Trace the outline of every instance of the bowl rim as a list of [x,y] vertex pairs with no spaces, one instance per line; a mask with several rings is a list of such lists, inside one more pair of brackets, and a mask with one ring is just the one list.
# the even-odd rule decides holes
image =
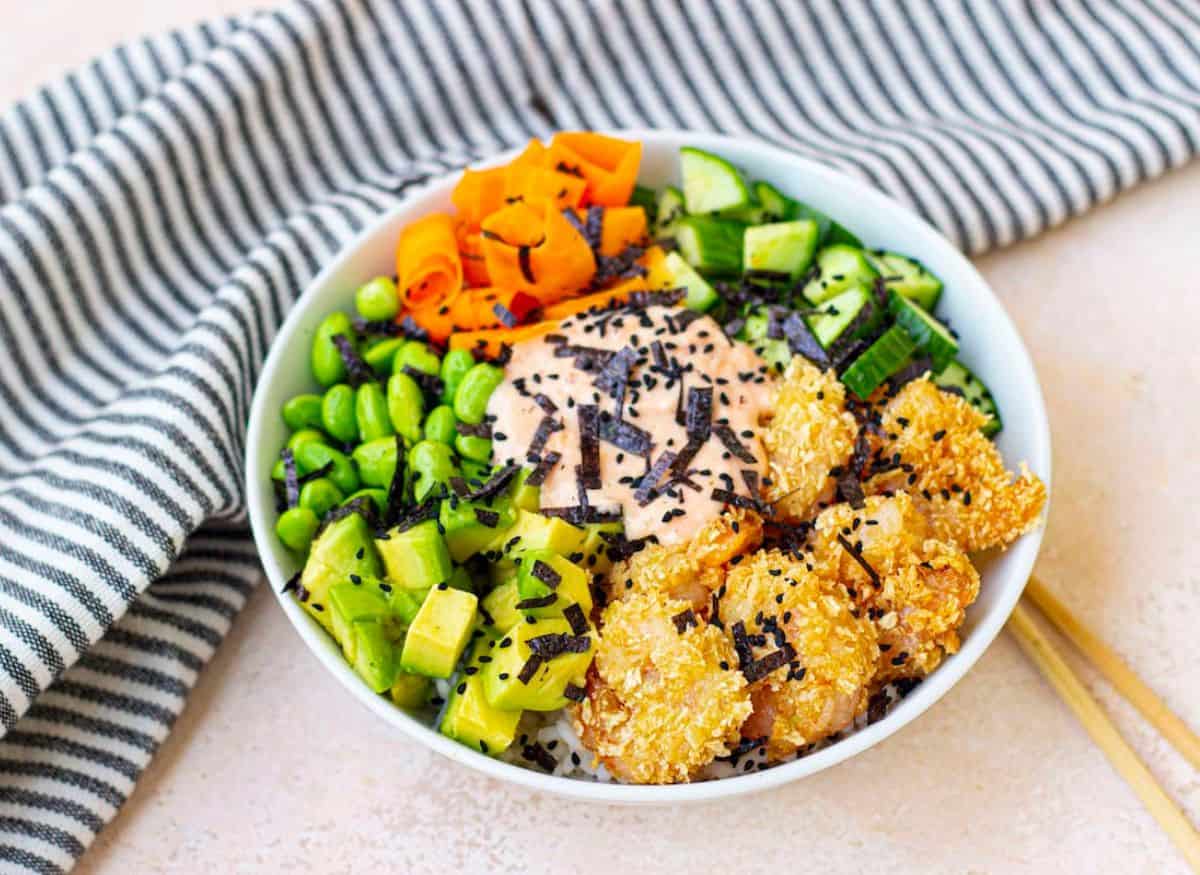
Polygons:
[[[268,471],[261,470],[256,452],[267,417],[277,412],[266,409],[268,390],[283,357],[284,339],[290,337],[321,288],[386,224],[421,200],[439,192],[448,192],[460,169],[416,185],[398,202],[361,229],[308,284],[275,334],[256,385],[248,423],[245,459],[247,507],[254,539],[270,588],[307,648],[363,705],[410,738],[459,763],[500,780],[570,798],[605,803],[684,803],[732,797],[766,790],[814,774],[861,753],[903,728],[930,708],[964,676],[986,650],[1007,621],[1033,567],[1044,535],[1044,524],[1008,547],[1017,559],[1006,573],[999,599],[973,629],[961,648],[880,720],[806,756],[759,771],[702,782],[666,785],[642,785],[597,782],[546,774],[494,759],[448,738],[371,691],[328,643],[326,632],[281,590],[287,577],[266,545],[275,528],[262,509]],[[1026,346],[1003,305],[974,265],[940,232],[905,205],[856,178],[748,134],[735,136],[679,129],[616,129],[603,132],[660,147],[678,147],[682,142],[712,151],[752,152],[766,160],[795,169],[893,216],[923,238],[923,246],[940,249],[939,259],[957,262],[956,270],[966,272],[992,307],[988,318],[1000,320],[1015,341],[1008,365],[1018,382],[1030,387],[1028,436],[1032,449],[1025,461],[1043,478],[1049,495],[1051,480],[1050,430],[1041,388]],[[470,166],[486,167],[508,160],[520,151],[514,148]]]

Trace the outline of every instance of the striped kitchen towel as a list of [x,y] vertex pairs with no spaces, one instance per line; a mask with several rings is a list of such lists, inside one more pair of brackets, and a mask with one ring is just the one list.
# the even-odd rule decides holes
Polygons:
[[978,253],[1028,237],[1190,159],[1200,138],[1200,8],[1191,0],[830,0],[808,4],[754,0],[535,0],[412,2],[298,0],[282,8],[124,45],[11,108],[0,120],[0,604],[0,869],[54,873],[68,869],[119,808],[182,708],[189,690],[260,575],[245,523],[241,463],[248,405],[267,346],[296,295],[337,249],[416,182],[558,128],[675,127],[749,133],[865,179],[917,209],[967,251]]

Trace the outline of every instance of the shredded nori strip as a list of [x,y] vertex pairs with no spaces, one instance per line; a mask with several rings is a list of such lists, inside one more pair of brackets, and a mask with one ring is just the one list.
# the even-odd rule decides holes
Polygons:
[[398,433],[395,437],[396,449],[396,464],[392,480],[389,484],[383,523],[389,525],[399,520],[405,505],[405,461],[406,457],[404,440]]
[[302,486],[309,482],[326,476],[332,471],[334,466],[332,461],[327,463],[319,468],[298,477],[297,481],[298,485]]
[[[599,443],[599,409],[591,404],[578,406],[577,411],[579,426],[579,443],[581,459],[577,472],[584,488],[597,489],[601,487]],[[581,494],[581,504],[585,504],[586,494]]]
[[739,495],[727,489],[716,488],[711,491],[711,498],[716,501],[733,506],[763,512],[766,506],[759,500],[748,496]]
[[551,606],[558,598],[556,594],[551,593],[545,596],[526,599],[517,602],[515,606],[517,610],[527,610]]
[[816,339],[804,318],[798,313],[792,313],[783,321],[782,328],[790,349],[795,353],[802,355],[822,369],[830,367],[830,358],[825,350]]
[[742,672],[747,682],[752,683],[757,681],[791,662],[796,656],[795,648],[789,643],[785,643],[782,647],[742,667]]
[[303,573],[303,568],[292,575],[285,583],[281,591],[284,593],[294,590],[299,594],[301,588],[300,583]]
[[633,496],[640,506],[644,506],[650,503],[656,495],[656,489],[657,485],[676,458],[676,454],[670,450],[664,450],[651,466],[642,478],[634,492]]
[[357,335],[362,336],[397,337],[405,335],[404,328],[400,323],[389,320],[366,320],[356,316],[352,321],[352,326]]
[[411,377],[419,386],[425,395],[436,398],[440,397],[443,392],[443,384],[439,376],[427,373],[406,363],[401,371]]
[[403,334],[410,339],[420,340],[426,342],[430,339],[428,331],[418,324],[410,314],[405,314],[401,319],[399,323]]
[[470,436],[488,439],[492,438],[492,427],[490,423],[485,421],[475,424],[471,424],[458,420],[455,425],[456,432],[461,435]]
[[526,454],[526,458],[531,461],[538,458],[547,441],[552,434],[564,428],[563,424],[550,415],[546,415],[540,421]]
[[497,528],[500,519],[500,516],[498,512],[489,509],[476,507],[473,511],[477,521],[482,525],[488,528]]
[[578,216],[573,208],[568,207],[561,210],[562,214],[581,236],[587,240],[587,232],[583,223]]
[[[648,290],[641,290],[633,292],[630,296],[626,305],[628,309],[644,309],[654,306],[673,306],[684,300],[686,296],[686,289],[680,287],[676,288],[652,291]],[[684,325],[689,324],[692,318],[698,318],[704,314],[691,311],[687,311],[676,316],[681,319],[688,313],[693,313]]]
[[318,536],[334,522],[354,514],[360,514],[371,526],[375,521],[375,510],[373,502],[369,498],[360,497],[330,510],[321,521],[314,539]]
[[624,561],[641,550],[653,540],[652,536],[635,539],[628,539],[622,531],[617,533],[602,533],[601,537],[608,543],[607,556],[614,562]]
[[575,702],[582,702],[586,696],[586,691],[584,687],[569,682],[564,689],[563,696],[569,700]]
[[708,439],[711,433],[712,424],[713,390],[710,386],[689,388],[685,418],[685,428],[690,440],[698,440],[701,444]]
[[680,613],[671,617],[672,621],[676,628],[678,634],[682,635],[689,627],[695,628],[698,627],[698,622],[693,610],[689,607]]
[[723,328],[727,336],[734,337],[740,333],[746,325],[746,319],[738,317],[725,323]]
[[531,653],[544,659],[551,659],[566,653],[586,653],[591,647],[591,639],[585,635],[577,635],[561,633],[548,633],[530,638],[527,643]]
[[356,388],[368,382],[374,381],[377,377],[371,367],[360,357],[350,340],[341,334],[336,334],[331,337],[331,340],[337,348],[347,371],[347,381],[350,386]]
[[627,346],[620,350],[607,361],[596,376],[594,383],[597,389],[613,397],[623,398],[628,382],[631,370],[638,357],[637,351],[633,347]]
[[584,227],[584,235],[590,247],[594,250],[598,249],[601,244],[603,229],[604,209],[600,206],[589,206],[586,215],[586,223]]
[[536,559],[529,573],[552,590],[555,590],[561,582],[561,574],[548,564],[540,559]]
[[500,493],[520,470],[520,466],[515,463],[510,463],[495,471],[482,486],[462,497],[467,500],[476,501],[493,498]]
[[524,685],[528,685],[535,675],[541,666],[543,661],[541,657],[536,655],[531,655],[522,667],[516,678]]
[[855,472],[847,472],[837,479],[837,492],[840,500],[848,502],[854,510],[859,510],[865,507],[865,496],[860,478]]
[[882,584],[880,576],[848,539],[839,533],[836,538],[841,545],[863,569],[867,574],[876,588],[881,588]]
[[647,457],[652,449],[652,438],[649,432],[625,420],[617,419],[606,412],[599,415],[598,438],[624,451],[640,457]]
[[569,624],[573,634],[581,636],[587,633],[588,629],[588,624],[581,606],[577,603],[572,603],[563,610],[563,616]]
[[285,474],[285,502],[287,508],[292,508],[297,506],[299,502],[299,487],[296,462],[291,448],[285,448],[281,453]]
[[738,658],[739,668],[745,670],[753,661],[752,647],[743,621],[737,621],[730,629],[733,640],[734,649]]
[[398,532],[404,532],[423,522],[433,519],[437,519],[440,505],[440,496],[434,494],[425,498],[422,502],[407,513],[397,522],[395,527]]
[[550,415],[558,411],[558,407],[549,397],[543,393],[537,393],[534,397],[535,402],[545,414]]
[[499,321],[507,328],[512,328],[516,327],[519,321],[515,314],[502,303],[497,301],[492,308]]
[[650,349],[654,362],[654,367],[665,374],[673,372],[662,342],[656,339],[650,345]]
[[465,479],[460,476],[452,476],[447,480],[451,490],[458,498],[464,498],[470,494],[470,488]]
[[712,426],[712,431],[730,453],[741,461],[752,464],[758,460],[742,443],[732,427],[724,423],[717,423]]
[[526,477],[525,484],[532,486],[541,486],[544,482],[546,477],[552,468],[560,462],[562,456],[554,450],[546,454],[537,464],[533,471]]
[[536,764],[548,772],[553,772],[557,766],[557,760],[537,742],[530,745],[525,745],[522,749],[522,758],[528,761]]
[[622,518],[620,511],[603,511],[592,506],[577,505],[564,507],[542,507],[540,513],[545,516],[550,516],[562,519],[575,525],[580,526],[591,523],[601,523],[620,522]]

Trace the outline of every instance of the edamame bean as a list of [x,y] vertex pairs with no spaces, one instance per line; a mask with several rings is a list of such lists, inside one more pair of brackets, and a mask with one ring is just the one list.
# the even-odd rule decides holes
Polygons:
[[443,385],[443,391],[442,400],[448,404],[452,403],[457,389],[466,373],[474,367],[475,363],[474,357],[470,351],[465,349],[456,349],[448,351],[442,360],[440,375]]
[[330,479],[323,477],[309,481],[301,488],[299,498],[299,506],[310,508],[320,520],[332,509],[342,502],[344,495],[340,489]]
[[314,337],[310,361],[312,372],[317,381],[324,387],[330,387],[346,379],[347,373],[346,366],[336,345],[332,340],[333,336],[341,334],[353,343],[355,336],[350,317],[343,312],[335,311],[327,316],[318,327]]
[[393,320],[399,311],[399,296],[394,281],[385,275],[373,279],[358,288],[355,298],[357,310],[364,319],[372,321]]
[[395,436],[378,438],[359,445],[352,453],[353,460],[357,466],[361,481],[367,486],[388,489],[394,476],[397,462],[397,440]]
[[377,374],[387,377],[393,372],[393,362],[398,351],[408,340],[396,337],[378,340],[362,353],[364,360]]
[[421,425],[424,408],[424,401],[421,389],[414,379],[407,374],[396,372],[389,379],[387,387],[387,403],[390,420],[395,432],[403,436],[409,444],[414,444],[421,439]]
[[332,469],[326,476],[346,495],[360,488],[359,476],[351,459],[341,452],[323,443],[308,441],[295,448],[297,466],[301,474],[307,474],[320,469],[332,462]]
[[275,530],[281,542],[288,548],[297,552],[307,551],[319,525],[319,519],[315,513],[307,507],[297,506],[284,511],[277,520]]
[[422,440],[415,444],[409,452],[408,460],[409,468],[414,478],[413,485],[415,500],[420,501],[441,484],[448,484],[450,478],[460,473],[450,446],[436,441]]
[[334,438],[344,444],[353,444],[359,437],[356,413],[356,392],[347,384],[342,383],[331,387],[326,393],[322,402],[322,421],[325,431]]
[[454,441],[454,445],[459,454],[467,459],[480,462],[486,462],[490,459],[492,452],[492,443],[490,439],[474,435],[457,434]]
[[502,369],[488,363],[480,363],[473,366],[462,379],[454,395],[453,409],[458,419],[469,424],[478,424],[483,420],[491,394],[503,379],[504,373]]
[[443,404],[433,408],[426,417],[424,425],[424,439],[436,441],[452,445],[456,436],[456,426],[457,420],[452,409],[449,405]]
[[347,497],[343,503],[344,506],[356,500],[364,498],[369,499],[374,505],[377,512],[382,515],[386,512],[388,494],[386,490],[378,488],[363,488]]
[[410,340],[401,347],[394,360],[393,365],[394,372],[402,372],[407,365],[418,371],[435,376],[440,376],[441,359],[429,345],[417,340]]
[[301,445],[310,442],[315,442],[323,444],[328,443],[328,437],[325,433],[314,428],[305,428],[294,433],[289,439],[286,446],[294,452],[292,453],[297,453]]
[[289,429],[296,431],[306,428],[320,428],[322,424],[321,419],[321,412],[322,396],[315,394],[301,394],[290,399],[283,405],[282,416]]
[[383,389],[378,383],[368,382],[358,388],[355,401],[356,420],[360,437],[365,442],[392,435],[393,431],[386,399]]

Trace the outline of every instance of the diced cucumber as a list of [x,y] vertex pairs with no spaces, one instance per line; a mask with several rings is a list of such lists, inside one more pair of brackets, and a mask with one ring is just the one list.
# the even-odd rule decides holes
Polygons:
[[639,206],[643,208],[646,214],[648,221],[653,222],[655,218],[656,214],[658,195],[654,190],[648,187],[636,184],[628,202],[628,206]]
[[948,329],[915,302],[895,292],[890,292],[889,297],[889,309],[898,324],[903,327],[916,342],[931,358],[934,372],[939,372],[951,362],[958,353],[959,344]]
[[675,238],[679,252],[688,263],[701,272],[717,274],[736,274],[741,272],[742,264],[743,237],[745,226],[737,222],[706,216],[689,215],[680,220],[676,225]]
[[666,238],[674,235],[678,221],[686,215],[683,194],[677,187],[668,186],[659,191],[655,212],[654,237],[659,238]]
[[803,295],[814,304],[820,304],[856,285],[870,287],[877,274],[861,249],[849,245],[840,244],[823,247],[816,255],[816,263],[819,270],[818,274],[804,286]]
[[935,384],[944,389],[959,393],[975,408],[988,417],[988,421],[980,428],[987,437],[995,436],[1002,428],[1002,419],[992,394],[985,384],[964,365],[958,361],[951,361],[934,379]]
[[743,207],[750,203],[750,193],[741,175],[736,168],[723,158],[695,148],[685,147],[680,150],[680,166],[685,207],[689,214],[703,214]]
[[[818,312],[807,319],[809,327],[820,344],[828,350],[848,329],[853,328],[853,337],[864,337],[877,327],[883,316],[881,308],[874,306],[872,293],[861,287],[857,286],[846,291],[822,304]],[[871,313],[860,322],[859,317],[866,306],[871,306]]]
[[677,252],[669,252],[664,260],[663,267],[671,275],[671,287],[686,289],[685,305],[692,310],[704,312],[711,308],[718,299],[718,295],[711,285]]
[[944,287],[942,281],[923,266],[920,262],[898,253],[878,250],[866,253],[868,258],[883,279],[888,289],[916,302],[927,311],[932,313]]
[[745,270],[767,271],[789,275],[794,280],[800,277],[811,263],[816,248],[818,231],[817,223],[808,219],[757,225],[747,228],[743,237],[743,265]]
[[916,342],[900,325],[894,325],[857,358],[841,376],[842,382],[861,399],[865,399],[890,376],[902,367],[916,348]]
[[[764,216],[763,221],[774,222],[783,222],[798,218],[798,203],[784,195],[768,182],[758,181],[753,186],[754,195],[761,206]],[[818,227],[819,232],[824,230]]]

